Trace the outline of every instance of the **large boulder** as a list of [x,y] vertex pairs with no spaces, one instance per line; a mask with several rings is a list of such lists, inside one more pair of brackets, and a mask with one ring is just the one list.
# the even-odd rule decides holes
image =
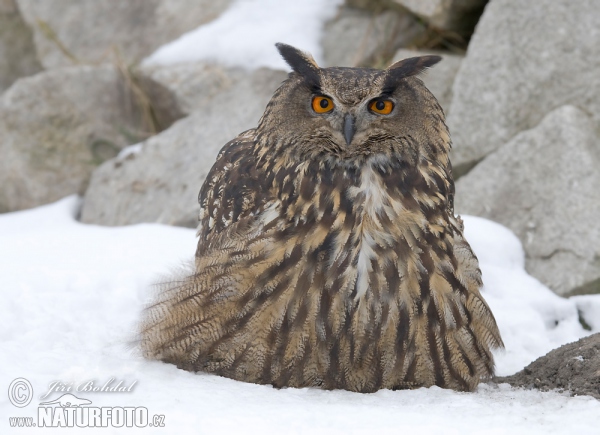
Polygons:
[[115,47],[127,64],[134,63],[151,54],[156,48],[205,23],[214,19],[229,6],[231,0],[85,0],[16,0],[27,23],[33,30],[38,57],[43,65],[47,69],[84,62],[106,62],[112,59],[112,51]]
[[583,338],[573,343],[566,344],[531,363],[521,371],[512,376],[495,378],[497,383],[508,383],[514,387],[535,388],[543,391],[558,390],[566,391],[574,395],[588,395],[600,399],[600,332]]
[[101,162],[116,155],[120,149],[129,144],[145,126],[141,121],[142,114],[126,81],[116,68],[109,66],[95,67],[83,66],[45,72],[19,80],[0,97],[0,202],[0,211],[14,211],[52,202],[72,193],[83,193],[92,170]]
[[[224,104],[224,100],[230,98],[242,110],[250,104],[249,110],[255,111],[257,106],[249,100],[260,94],[258,103],[263,104],[260,114],[264,111],[264,105],[268,100],[265,95],[271,96],[273,92],[287,76],[283,71],[261,68],[253,72],[238,68],[229,68],[207,61],[184,63],[163,66],[159,65],[142,66],[136,73],[141,85],[155,104],[177,105],[166,111],[188,115],[197,110],[212,111],[212,105]],[[160,96],[165,90],[173,97],[173,101],[165,101],[165,98]],[[251,120],[256,116],[253,111]],[[228,112],[224,112],[224,116],[228,117]]]
[[567,104],[576,105],[591,114],[596,126],[600,125],[600,48],[598,32],[600,28],[600,3],[596,0],[491,0],[478,24],[455,82],[454,94],[448,122],[454,141],[453,162],[458,176],[464,173],[475,163],[522,131],[535,127],[549,111]]
[[41,70],[41,66],[37,60],[33,40],[32,32],[24,22],[13,0],[0,0],[0,93],[11,85],[18,78],[34,74]]
[[255,127],[274,91],[286,77],[286,72],[260,69],[251,73],[238,69],[226,69],[201,63],[160,68],[151,72],[152,80],[172,90],[184,111],[193,113],[160,134],[149,139],[132,150],[127,150],[118,157],[103,164],[94,173],[84,199],[81,217],[82,222],[106,225],[123,225],[144,222],[153,222],[192,227],[197,226],[199,209],[198,192],[220,149],[229,141],[245,130]]
[[526,254],[526,270],[559,294],[579,293],[578,289],[600,278],[600,175],[600,141],[594,120],[583,111],[572,106],[563,106],[552,112],[535,128],[521,133],[487,157],[465,176],[459,179],[456,185],[456,212],[481,216],[498,222],[510,228],[522,241]]
[[488,0],[394,0],[396,3],[401,5],[420,17],[432,25],[440,29],[462,31],[473,28]]
[[323,66],[369,66],[386,67],[385,62],[392,57],[398,48],[410,45],[415,40],[424,32],[425,28],[409,13],[394,9],[378,10],[369,10],[343,6],[339,11],[336,17],[325,24],[322,42],[324,62]]
[[396,52],[392,62],[395,62],[407,58],[432,54],[439,55],[442,57],[442,61],[424,73],[420,77],[424,83],[437,99],[444,110],[445,114],[448,115],[451,104],[453,93],[452,91],[455,78],[461,64],[463,56],[446,52],[424,51],[401,49]]

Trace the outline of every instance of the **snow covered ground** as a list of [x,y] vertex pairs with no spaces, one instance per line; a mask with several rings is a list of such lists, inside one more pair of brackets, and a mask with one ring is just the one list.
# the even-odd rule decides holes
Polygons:
[[165,65],[203,60],[216,61],[227,66],[237,66],[250,69],[262,67],[290,70],[273,45],[278,42],[282,42],[293,45],[311,53],[318,63],[321,59],[321,49],[320,42],[323,24],[336,15],[337,7],[343,0],[315,0],[293,1],[269,0],[237,0],[217,19],[192,31],[161,47],[143,62],[147,65]]
[[[395,433],[413,429],[421,434],[519,433],[597,433],[600,429],[600,402],[590,397],[569,397],[563,394],[518,390],[505,385],[483,385],[474,393],[462,393],[436,388],[363,394],[311,389],[276,389],[203,374],[188,373],[173,366],[142,359],[131,344],[137,319],[149,293],[150,282],[193,256],[196,242],[194,230],[150,224],[111,228],[80,224],[76,219],[80,200],[73,196],[53,204],[26,211],[0,215],[0,272],[2,291],[0,306],[0,385],[5,390],[14,378],[27,378],[34,390],[32,403],[23,408],[14,407],[3,393],[0,397],[0,432],[6,433],[9,417],[36,417],[39,402],[56,399],[63,394],[56,392],[42,399],[52,381],[72,383],[74,388],[91,380],[101,385],[113,378],[127,386],[137,381],[131,393],[74,392],[77,397],[92,400],[93,406],[127,406],[146,407],[151,415],[165,415],[165,428],[144,429],[166,433]],[[585,313],[587,322],[599,331],[600,296],[561,299],[523,271],[523,254],[519,241],[506,228],[481,218],[465,217],[466,234],[480,260],[485,283],[484,294],[498,321],[507,349],[496,355],[498,374],[511,374],[549,350],[588,334],[578,323],[577,303]],[[13,433],[42,433],[40,429],[17,428]],[[125,429],[102,428],[101,433],[121,432]]]

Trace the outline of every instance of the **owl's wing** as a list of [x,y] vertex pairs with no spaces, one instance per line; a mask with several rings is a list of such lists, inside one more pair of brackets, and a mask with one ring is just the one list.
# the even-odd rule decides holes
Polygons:
[[268,201],[269,190],[265,185],[266,179],[259,175],[256,165],[256,159],[253,153],[255,141],[255,130],[251,129],[242,133],[223,147],[203,184],[199,196],[200,210],[200,226],[198,233],[201,245],[213,235],[220,233],[225,229],[245,218],[260,213],[264,204]]
[[[214,310],[222,311],[222,316],[237,316],[238,312],[224,301],[230,293],[231,283],[240,278],[232,269],[243,270],[248,259],[257,256],[249,249],[245,254],[239,251],[251,240],[265,235],[264,225],[252,225],[261,222],[260,217],[265,207],[272,203],[272,195],[268,178],[258,166],[258,159],[255,153],[255,130],[251,129],[241,134],[221,149],[200,190],[199,201],[201,205],[199,239],[195,263],[185,267],[165,280],[156,284],[156,293],[153,303],[146,308],[140,331],[140,346],[147,357],[171,361],[182,366],[188,363],[189,351],[194,351],[198,342],[190,331],[198,327],[204,328],[206,318],[214,315]],[[270,240],[263,240],[259,252]],[[210,346],[211,341],[202,340],[200,342]],[[254,288],[247,285],[246,290]],[[223,324],[227,323],[224,317]]]

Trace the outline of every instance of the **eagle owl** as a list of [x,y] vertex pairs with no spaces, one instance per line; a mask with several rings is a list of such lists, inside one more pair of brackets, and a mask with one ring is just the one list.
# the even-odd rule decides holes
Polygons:
[[201,206],[199,240],[193,270],[162,285],[141,326],[141,348],[146,357],[172,363],[185,370],[208,372],[243,381],[282,387],[315,387],[365,392],[436,385],[468,392],[494,373],[492,349],[503,346],[496,322],[480,291],[482,284],[478,262],[463,234],[463,224],[453,211],[454,186],[448,155],[451,143],[442,108],[416,75],[441,60],[438,56],[423,56],[400,61],[383,70],[364,68],[320,68],[310,56],[289,45],[277,44],[279,52],[293,71],[274,94],[256,128],[244,132],[223,147],[201,189],[199,199]]

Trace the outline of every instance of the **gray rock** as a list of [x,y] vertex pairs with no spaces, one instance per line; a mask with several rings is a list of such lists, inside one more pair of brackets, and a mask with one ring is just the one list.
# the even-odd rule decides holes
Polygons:
[[[284,72],[263,68],[250,72],[240,68],[228,68],[209,62],[196,62],[162,66],[142,66],[137,73],[149,94],[154,95],[152,88],[158,86],[167,90],[172,94],[180,112],[186,115],[198,110],[207,110],[207,104],[223,104],[218,98],[235,98],[236,104],[246,105],[250,102],[246,101],[263,92],[272,93],[287,76]],[[159,100],[154,96],[151,100]],[[252,105],[252,111],[256,107]]]
[[462,31],[473,26],[487,2],[487,0],[393,0],[397,3],[408,9],[432,25],[441,29]]
[[0,0],[0,93],[11,85],[18,78],[35,74],[41,70],[41,66],[37,60],[31,31],[24,22],[13,0]]
[[39,59],[46,69],[79,63],[107,62],[112,59],[112,49],[116,47],[127,64],[135,63],[150,54],[161,45],[215,18],[229,6],[231,0],[85,0],[17,0],[20,9],[27,23],[34,32],[34,38]]
[[576,342],[564,345],[531,363],[521,371],[512,376],[495,378],[494,381],[498,383],[508,383],[515,387],[535,388],[543,391],[558,390],[567,391],[573,395],[588,395],[600,400],[600,333],[598,333],[581,339]]
[[45,72],[19,80],[0,97],[0,202],[0,211],[10,211],[23,209],[54,201],[72,193],[83,192],[92,171],[98,163],[115,155],[142,128],[140,122],[141,116],[134,99],[120,73],[111,66],[95,67],[85,66]]
[[586,113],[572,106],[564,106],[552,112],[535,128],[520,134],[486,158],[456,184],[456,213],[472,214],[492,219],[510,228],[521,240],[526,253],[526,270],[559,294],[567,294],[600,278],[600,195],[600,141],[593,121]]
[[203,181],[214,162],[219,150],[230,140],[246,129],[255,127],[274,91],[286,77],[285,72],[263,69],[250,73],[240,70],[227,70],[219,67],[196,64],[184,66],[163,67],[162,71],[154,70],[154,78],[173,91],[181,105],[187,111],[194,111],[189,117],[177,122],[169,129],[149,139],[142,144],[139,151],[124,155],[103,164],[94,173],[84,199],[81,218],[82,222],[106,225],[123,225],[144,222],[155,222],[192,227],[197,226],[199,207],[197,197]]
[[404,49],[400,49],[396,53],[393,59],[393,63],[402,59],[430,54],[434,54],[442,56],[442,61],[437,64],[432,68],[426,71],[421,77],[426,86],[435,96],[444,110],[447,116],[448,115],[453,95],[452,90],[455,78],[463,58],[463,56],[443,52],[427,51],[420,51]]
[[453,100],[448,121],[454,144],[453,161],[458,174],[464,173],[475,163],[522,131],[536,126],[547,113],[562,105],[571,104],[582,108],[592,115],[596,125],[600,126],[600,36],[600,3],[596,0],[539,0],[533,1],[511,0],[491,0],[478,24],[456,79]]
[[387,60],[392,57],[398,48],[409,45],[425,31],[424,26],[418,23],[411,14],[395,10],[386,10],[377,12],[343,6],[336,17],[326,23],[322,42],[324,62],[323,66],[374,66],[382,67],[387,66]]

